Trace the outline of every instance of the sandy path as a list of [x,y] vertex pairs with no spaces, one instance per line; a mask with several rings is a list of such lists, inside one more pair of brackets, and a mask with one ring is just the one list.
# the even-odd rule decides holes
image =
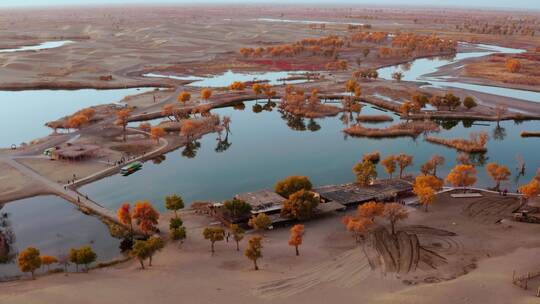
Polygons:
[[309,289],[323,283],[334,283],[333,286],[352,287],[359,284],[368,277],[372,271],[371,267],[362,247],[359,247],[345,252],[306,271],[295,276],[259,284],[253,291],[255,295],[265,298],[270,298],[287,297],[295,294],[304,292]]

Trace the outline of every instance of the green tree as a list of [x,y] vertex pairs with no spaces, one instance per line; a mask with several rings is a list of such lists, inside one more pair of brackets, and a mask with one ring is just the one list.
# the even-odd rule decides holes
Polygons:
[[313,192],[304,190],[302,189],[290,195],[288,199],[283,202],[283,206],[281,212],[281,216],[300,220],[306,220],[311,218],[318,205],[320,202],[320,200]]
[[251,217],[249,221],[248,220],[248,225],[256,230],[264,230],[268,229],[268,227],[272,225],[272,221],[271,220],[267,215],[263,213],[259,213],[258,215]]
[[90,246],[82,246],[78,251],[77,256],[79,263],[85,265],[85,269],[87,273],[88,272],[90,264],[96,261],[97,257],[97,255],[92,249]]
[[253,261],[255,270],[259,270],[259,268],[257,264],[257,260],[262,257],[262,237],[260,236],[252,236],[250,240],[249,239],[248,247],[245,249],[244,254],[247,258]]
[[161,251],[164,247],[165,243],[164,242],[160,237],[153,236],[146,240],[148,246],[150,250],[148,258],[149,258],[149,266],[152,266],[152,260],[153,256],[156,252]]
[[142,240],[136,240],[130,252],[130,256],[137,258],[140,264],[142,269],[145,269],[144,264],[144,260],[150,257],[151,253],[151,249],[146,241]]
[[182,240],[186,238],[186,230],[184,226],[183,225],[183,221],[179,218],[171,218],[169,224],[169,234],[171,239],[174,240]]
[[167,196],[165,199],[165,205],[166,209],[173,211],[174,211],[176,219],[178,216],[177,211],[184,208],[184,202],[181,196],[174,194],[173,195]]
[[308,177],[304,176],[290,176],[276,183],[275,188],[275,192],[286,198],[287,198],[292,194],[300,190],[308,190],[308,191],[312,189],[312,185]]
[[252,208],[251,205],[244,201],[239,199],[233,198],[232,200],[228,200],[224,202],[224,209],[228,212],[231,217],[237,219],[244,216],[249,214]]
[[23,272],[30,272],[33,280],[35,271],[41,267],[42,261],[40,255],[40,251],[36,248],[32,247],[28,247],[28,248],[21,252],[18,257],[18,263],[19,269]]
[[225,233],[223,228],[215,227],[208,227],[204,229],[203,234],[204,238],[210,241],[211,243],[211,252],[214,253],[215,251],[214,246],[215,242],[219,241],[223,241],[225,236]]
[[244,235],[245,231],[239,225],[235,224],[231,224],[229,229],[232,233],[234,239],[236,243],[236,250],[239,251],[239,243],[244,237]]
[[170,232],[170,236],[172,240],[183,240],[185,239],[187,234],[186,231],[185,227],[181,226],[181,227],[171,229]]
[[80,262],[79,264],[78,255],[78,249],[72,248],[71,247],[69,254],[69,262],[75,264],[76,268],[76,272],[80,271],[78,269]]

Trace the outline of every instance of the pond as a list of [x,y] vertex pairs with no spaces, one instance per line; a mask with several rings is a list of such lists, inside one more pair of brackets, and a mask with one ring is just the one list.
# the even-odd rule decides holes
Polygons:
[[408,81],[420,81],[427,82],[432,86],[440,88],[444,87],[465,89],[467,90],[513,98],[536,102],[540,102],[540,92],[529,91],[491,86],[471,84],[455,81],[451,81],[451,79],[446,77],[431,77],[428,75],[435,72],[441,67],[452,64],[459,68],[459,62],[465,59],[482,57],[496,53],[502,53],[517,54],[525,52],[525,50],[507,48],[489,45],[478,44],[478,46],[486,50],[466,53],[458,53],[450,58],[446,57],[437,57],[417,59],[412,62],[407,64],[387,67],[379,69],[379,77],[388,80],[392,80],[392,74],[398,70],[404,74],[403,80]]
[[[212,110],[221,116],[231,116],[231,134],[219,141],[216,134],[208,134],[190,148],[183,148],[169,153],[155,162],[146,162],[142,170],[127,177],[115,175],[82,187],[80,191],[87,194],[95,200],[114,210],[123,202],[149,199],[163,212],[163,200],[165,196],[174,193],[182,195],[187,203],[200,200],[220,200],[227,199],[238,193],[273,187],[276,181],[290,175],[307,175],[316,185],[353,182],[352,166],[359,161],[364,153],[380,151],[383,157],[390,154],[407,153],[414,156],[414,166],[407,172],[418,172],[420,166],[434,154],[440,154],[446,158],[446,165],[438,171],[442,177],[455,165],[457,153],[453,149],[425,142],[422,137],[417,138],[371,139],[347,137],[342,131],[345,126],[339,116],[313,120],[284,116],[276,110],[252,113],[253,102],[247,102],[243,112],[230,107]],[[515,125],[514,121],[502,122],[499,129],[494,123],[450,122],[442,123],[449,130],[444,130],[437,136],[450,137],[466,137],[472,131],[485,131],[497,135],[488,144],[488,151],[484,156],[475,156],[478,163],[492,161],[508,165],[515,174],[516,156],[521,155],[526,162],[528,170],[519,182],[528,182],[540,165],[540,160],[536,155],[540,145],[535,138],[520,138],[520,131],[540,128],[540,123],[530,121]],[[391,114],[398,123],[398,116],[389,112],[383,112],[371,106],[362,108],[362,114]],[[479,164],[479,186],[491,185],[483,167]],[[515,179],[503,186],[514,190]],[[379,177],[387,176],[379,165]],[[383,127],[392,123],[368,125]],[[263,106],[265,101],[258,101]]]
[[[7,214],[8,228],[1,226],[0,231],[10,230],[15,237],[15,241],[11,245],[11,252],[19,252],[30,246],[38,248],[42,255],[48,255],[57,256],[68,253],[70,248],[76,248],[89,244],[97,254],[99,261],[108,261],[120,256],[119,244],[120,240],[112,237],[107,226],[95,217],[85,215],[69,202],[54,196],[40,196],[11,202],[0,208],[0,215]],[[21,274],[17,268],[16,259],[6,264],[0,264],[0,279]]]
[[75,42],[69,40],[66,40],[62,41],[49,41],[41,43],[37,45],[22,46],[22,47],[10,49],[0,49],[0,53],[10,53],[28,51],[36,51],[50,49],[57,48],[65,45],[74,43]]
[[149,73],[142,75],[146,77],[168,78],[178,80],[194,81],[187,85],[189,86],[198,87],[227,87],[232,83],[236,81],[244,82],[257,81],[268,81],[269,85],[292,84],[303,83],[307,81],[307,79],[283,80],[289,77],[298,76],[308,72],[306,71],[288,71],[266,72],[235,72],[230,70],[222,74],[205,77],[189,76],[183,76],[167,75],[155,73]]
[[37,90],[15,91],[0,91],[0,129],[4,130],[0,139],[0,148],[10,147],[13,144],[18,145],[23,142],[27,142],[50,134],[52,130],[44,125],[46,122],[58,119],[65,116],[73,113],[83,108],[96,105],[118,102],[126,96],[141,93],[145,91],[153,90],[153,88],[146,88],[142,89],[134,88],[129,89],[97,90],[92,89],[72,90]]

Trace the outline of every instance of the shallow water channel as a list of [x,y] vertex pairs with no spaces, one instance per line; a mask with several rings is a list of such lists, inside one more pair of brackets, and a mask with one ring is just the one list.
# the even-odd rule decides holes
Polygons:
[[403,80],[408,81],[420,81],[427,82],[432,86],[439,88],[447,87],[450,88],[457,88],[484,93],[525,100],[535,102],[540,102],[540,92],[536,92],[523,90],[465,83],[456,81],[450,81],[450,79],[443,77],[431,77],[427,74],[435,73],[441,67],[452,64],[459,68],[458,63],[462,60],[487,56],[496,53],[504,53],[517,54],[525,52],[524,50],[508,48],[490,45],[477,45],[485,50],[480,51],[459,53],[452,57],[440,57],[424,58],[418,59],[406,64],[387,67],[379,69],[379,77],[388,80],[392,80],[392,74],[398,70],[404,74]]

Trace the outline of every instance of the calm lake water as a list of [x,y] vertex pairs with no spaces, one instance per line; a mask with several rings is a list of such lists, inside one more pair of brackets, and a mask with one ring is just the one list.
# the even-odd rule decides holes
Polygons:
[[222,74],[205,77],[191,76],[183,76],[167,75],[155,73],[147,73],[142,76],[149,77],[166,78],[180,80],[185,80],[194,81],[187,86],[200,87],[226,87],[236,81],[246,82],[267,80],[270,85],[293,84],[307,82],[303,79],[297,80],[286,80],[288,81],[281,80],[289,77],[306,73],[306,71],[290,71],[268,72],[251,72],[247,73],[239,72],[235,72],[230,70]]
[[[57,256],[68,253],[69,249],[89,244],[97,254],[99,261],[107,261],[115,258],[120,255],[119,245],[121,241],[110,236],[107,226],[95,217],[85,215],[72,204],[60,198],[53,196],[43,196],[11,202],[5,205],[0,210],[0,214],[7,214],[11,229],[16,241],[12,244],[14,251],[19,252],[30,246],[38,248],[42,255],[50,255]],[[20,274],[15,261],[8,264],[0,264],[0,279],[11,276]]]
[[44,42],[40,44],[36,45],[23,46],[18,48],[8,49],[0,49],[0,53],[10,53],[28,51],[36,51],[50,49],[57,48],[65,45],[74,43],[75,42],[69,40],[65,40],[63,41],[52,41]]
[[18,145],[23,142],[27,142],[50,134],[52,130],[44,125],[46,122],[58,119],[62,117],[73,113],[83,108],[96,105],[118,102],[126,96],[137,94],[153,89],[149,88],[139,89],[133,88],[131,89],[99,90],[90,89],[76,90],[37,90],[15,91],[0,91],[0,129],[4,130],[0,139],[0,147],[8,147],[14,144]]
[[[383,157],[390,154],[407,153],[414,156],[414,164],[407,172],[418,172],[420,165],[436,153],[446,157],[446,164],[437,171],[444,177],[455,164],[457,152],[449,148],[425,142],[422,136],[415,138],[372,139],[348,137],[341,131],[346,127],[340,115],[322,119],[301,119],[282,114],[275,109],[258,113],[251,111],[256,102],[247,102],[244,110],[235,110],[232,106],[211,111],[222,116],[231,116],[231,133],[218,139],[217,134],[208,134],[190,147],[173,151],[154,161],[146,162],[142,170],[126,177],[115,175],[82,187],[80,191],[87,194],[94,200],[113,210],[118,208],[122,203],[148,199],[164,212],[163,200],[165,196],[174,193],[182,195],[186,202],[228,199],[238,193],[273,187],[276,181],[290,175],[308,175],[315,185],[350,182],[354,180],[351,168],[365,153],[379,151]],[[100,259],[104,260],[117,256],[119,241],[111,237],[106,226],[94,217],[86,216],[61,199],[53,197],[40,197],[7,204],[0,212],[8,212],[17,238],[16,247],[20,249],[30,245],[40,248],[44,254],[56,255],[72,247],[92,243]],[[0,125],[5,130],[16,130],[2,137],[0,144],[4,146],[45,135],[50,132],[41,126],[46,121],[58,118],[87,106],[121,100],[123,96],[140,92],[134,89],[126,90],[100,91],[96,90],[0,92],[0,104],[5,109],[0,116]],[[512,121],[505,121],[500,124],[481,122],[446,121],[441,123],[443,129],[438,136],[451,138],[468,136],[470,132],[487,131],[491,136],[486,154],[475,156],[480,186],[493,185],[485,174],[484,163],[496,162],[508,165],[515,176],[502,186],[514,190],[516,185],[528,182],[540,165],[540,159],[536,155],[540,148],[539,139],[519,137],[522,130],[539,130],[540,122],[524,122],[517,124]],[[471,56],[483,56],[495,50],[490,49],[485,52],[458,54],[455,59],[416,60],[405,74],[405,80],[423,80],[422,75],[436,71],[438,67]],[[240,75],[231,73],[198,80],[200,86],[226,86],[235,81],[253,80],[254,75]],[[394,118],[394,122],[368,125],[382,127],[399,122],[399,116],[367,105],[362,110],[363,114],[388,114]],[[525,176],[515,179],[518,155],[525,160],[527,168]],[[18,273],[14,265],[0,266],[0,275]],[[381,77],[388,78],[396,68],[392,67],[380,70]],[[379,165],[379,177],[387,176]],[[28,109],[32,109],[32,119],[28,119]],[[497,90],[491,87],[481,87],[486,90]],[[524,98],[521,92],[514,97]],[[266,101],[259,101],[259,105],[265,105]],[[456,84],[442,81],[445,85]]]
[[444,77],[430,77],[425,75],[436,72],[440,68],[449,64],[453,64],[459,67],[458,63],[462,60],[472,58],[476,58],[496,53],[504,53],[517,54],[525,52],[524,50],[500,47],[496,46],[479,44],[485,51],[466,53],[459,53],[450,58],[446,57],[438,57],[417,59],[408,64],[388,67],[384,68],[378,70],[380,79],[392,80],[392,74],[398,70],[404,74],[403,80],[410,81],[420,81],[429,82],[431,86],[442,88],[446,87],[451,88],[459,88],[473,91],[515,98],[535,102],[540,102],[540,93],[530,91],[489,86],[450,81]]
[[[88,193],[90,197],[112,209],[117,209],[122,202],[149,199],[162,211],[164,196],[177,192],[188,202],[200,200],[220,200],[229,198],[238,193],[272,187],[276,181],[289,175],[308,175],[315,184],[328,184],[349,182],[354,179],[351,168],[367,152],[380,151],[383,157],[389,154],[408,153],[414,155],[414,165],[408,172],[417,172],[421,164],[435,154],[443,155],[447,161],[445,166],[438,171],[444,176],[455,165],[457,153],[453,149],[425,142],[422,138],[373,139],[346,137],[343,132],[344,125],[339,116],[316,120],[302,119],[283,119],[279,111],[252,113],[253,102],[248,102],[244,111],[225,108],[212,111],[222,116],[226,115],[232,118],[231,133],[228,137],[230,148],[221,152],[215,152],[219,142],[216,134],[205,135],[199,142],[200,146],[194,153],[186,153],[184,148],[168,153],[161,163],[146,162],[142,170],[127,177],[115,175],[82,187],[81,192]],[[521,154],[527,164],[527,175],[520,182],[528,181],[540,163],[536,155],[540,146],[538,140],[533,138],[520,138],[519,133],[523,130],[539,129],[540,122],[524,122],[518,125],[511,121],[501,123],[497,138],[505,134],[504,140],[491,140],[488,145],[488,153],[481,159],[507,164],[514,172],[517,165],[516,156]],[[496,123],[469,124],[446,122],[444,126],[450,130],[444,130],[438,135],[446,137],[466,137],[472,131],[485,131],[493,135],[496,129]],[[479,186],[491,185],[481,165],[479,169]],[[365,114],[381,114],[382,112],[366,105],[361,112]],[[512,188],[515,182],[513,181],[504,186]],[[385,177],[383,170],[379,168],[379,176]],[[392,113],[396,123],[400,119]],[[190,159],[182,154],[192,154]],[[379,127],[391,124],[375,124]]]

